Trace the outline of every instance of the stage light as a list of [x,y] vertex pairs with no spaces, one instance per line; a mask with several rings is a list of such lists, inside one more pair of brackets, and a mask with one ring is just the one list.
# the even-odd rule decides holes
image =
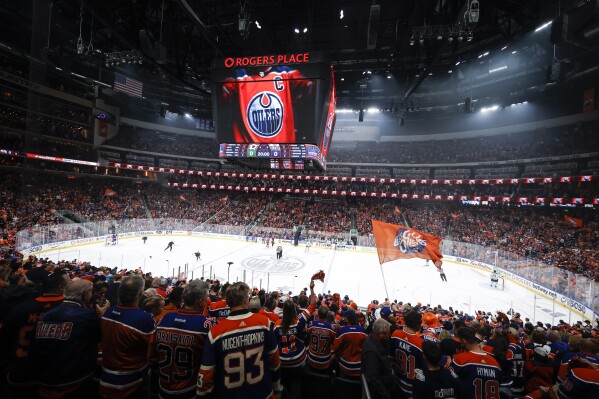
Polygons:
[[535,32],[537,32],[544,29],[552,24],[552,21],[548,21],[550,22],[547,22],[543,24],[537,28],[536,27]]
[[461,61],[457,61],[455,64],[455,66],[457,66],[461,64]]
[[511,54],[516,54],[517,52],[517,50],[515,50],[511,52],[513,53]]
[[343,19],[344,17],[344,11],[342,10],[340,10],[340,17],[338,18]]
[[306,26],[303,30],[303,33],[305,33],[309,30],[308,29]]
[[261,29],[261,26],[258,21],[255,21],[255,24],[258,29]]
[[508,48],[506,47],[508,46],[505,46],[500,50],[502,51]]
[[298,28],[295,28],[294,31],[296,34],[299,34],[300,32]]

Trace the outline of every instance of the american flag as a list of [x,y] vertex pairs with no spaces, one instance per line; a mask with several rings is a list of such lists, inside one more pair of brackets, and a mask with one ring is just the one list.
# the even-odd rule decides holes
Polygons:
[[119,73],[115,73],[114,86],[114,90],[122,92],[131,96],[138,97],[142,98],[143,83],[137,80],[128,77]]

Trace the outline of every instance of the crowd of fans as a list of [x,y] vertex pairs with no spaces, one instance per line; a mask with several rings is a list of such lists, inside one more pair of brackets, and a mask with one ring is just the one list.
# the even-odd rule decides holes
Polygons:
[[147,182],[135,185],[128,181],[76,178],[66,178],[60,175],[18,174],[8,173],[3,175],[2,202],[4,225],[0,231],[8,244],[14,246],[16,232],[29,227],[44,226],[66,222],[66,212],[77,215],[77,222],[152,218],[157,219],[165,218],[184,219],[199,223],[245,227],[290,229],[301,224],[310,232],[324,232],[341,234],[355,228],[360,236],[372,237],[372,219],[409,225],[416,229],[455,241],[474,244],[553,265],[599,280],[597,217],[592,208],[571,208],[567,214],[583,221],[582,227],[570,224],[564,217],[564,208],[494,204],[486,206],[470,206],[452,202],[436,202],[347,197],[330,198],[280,194],[210,190],[178,190]]
[[231,284],[203,278],[189,281],[145,274],[141,271],[93,266],[87,262],[24,258],[15,252],[0,262],[0,392],[5,398],[116,398],[165,396],[222,398],[263,396],[280,398],[331,397],[331,380],[339,378],[350,387],[349,398],[360,397],[359,380],[363,376],[372,398],[412,397],[416,399],[436,397],[475,398],[596,398],[599,381],[599,320],[588,320],[571,325],[561,320],[553,325],[522,318],[513,309],[469,312],[439,305],[372,300],[370,304],[357,304],[350,296],[337,293],[315,294],[315,285],[325,277],[320,271],[300,292],[270,292],[238,282]]

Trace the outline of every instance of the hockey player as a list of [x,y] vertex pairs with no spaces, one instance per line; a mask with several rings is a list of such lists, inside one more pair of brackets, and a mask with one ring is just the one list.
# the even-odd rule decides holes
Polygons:
[[499,276],[496,270],[494,270],[491,274],[490,278],[491,280],[491,287],[496,287],[498,286]]
[[278,246],[276,250],[277,261],[278,259],[279,261],[282,257],[283,250],[281,246]]
[[196,257],[196,261],[200,261],[201,257],[201,253],[198,251],[194,253],[195,257]]
[[172,251],[172,247],[173,249],[174,242],[170,241],[164,251],[167,251],[165,250],[170,249],[171,253]]
[[142,240],[145,245],[148,238],[145,236],[141,238],[143,239]]
[[305,251],[303,252],[309,252],[311,247],[311,243],[308,239],[308,241],[306,241]]
[[441,280],[447,282],[447,279],[443,269],[442,268],[438,268],[438,270]]

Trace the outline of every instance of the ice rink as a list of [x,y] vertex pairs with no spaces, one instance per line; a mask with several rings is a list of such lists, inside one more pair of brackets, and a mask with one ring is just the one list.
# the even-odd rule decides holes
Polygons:
[[[141,268],[155,276],[176,275],[180,269],[182,274],[187,263],[189,278],[209,277],[210,273],[221,281],[245,281],[248,285],[269,290],[291,291],[295,294],[308,285],[312,275],[319,270],[324,270],[326,274],[324,283],[317,282],[315,291],[346,294],[364,308],[374,299],[381,301],[387,296],[392,300],[415,303],[448,306],[469,313],[479,310],[505,312],[511,308],[532,320],[552,323],[562,319],[570,323],[584,319],[582,315],[568,309],[549,299],[506,279],[504,290],[491,287],[489,273],[475,267],[449,261],[443,263],[448,282],[442,282],[435,266],[425,266],[425,261],[419,259],[394,261],[380,266],[375,252],[341,250],[312,246],[308,251],[304,245],[295,246],[275,243],[275,247],[265,247],[262,243],[248,242],[233,238],[213,238],[182,236],[149,236],[145,245],[139,237],[121,238],[116,246],[105,246],[103,242],[64,249],[60,251],[44,251],[40,256],[55,260],[64,259],[68,260],[77,259],[89,261],[94,265],[133,269]],[[283,258],[277,261],[275,250],[278,245],[283,247]],[[164,250],[170,240],[174,242],[173,251]],[[201,260],[197,261],[194,255],[198,250],[201,254]],[[383,272],[386,282],[387,292],[383,281]],[[233,262],[229,271],[227,262]]]

